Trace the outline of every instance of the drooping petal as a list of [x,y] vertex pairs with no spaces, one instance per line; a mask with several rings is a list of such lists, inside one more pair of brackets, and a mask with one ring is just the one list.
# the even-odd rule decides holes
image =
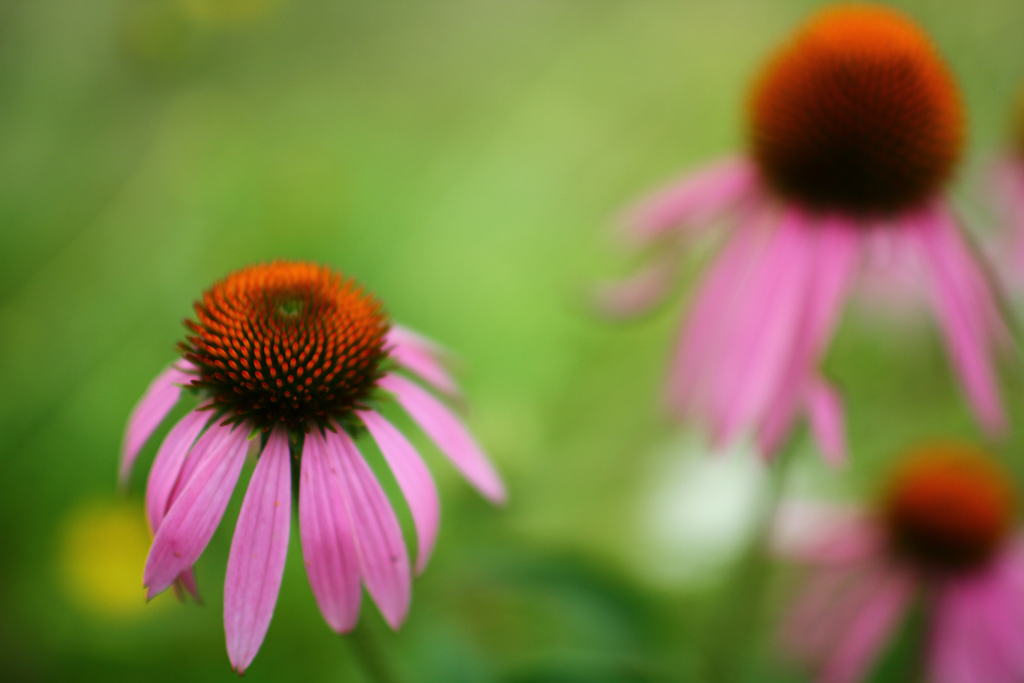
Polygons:
[[475,440],[457,417],[439,401],[416,384],[395,374],[388,374],[378,382],[380,387],[394,394],[399,403],[462,473],[481,493],[494,502],[502,502],[507,498],[504,486],[498,474]]
[[244,428],[215,425],[209,428],[200,441],[209,433],[214,440],[202,454],[202,460],[196,467],[188,483],[173,503],[158,530],[148,556],[144,573],[144,585],[148,588],[147,597],[151,598],[166,589],[181,572],[191,567],[202,553],[217,527],[229,501],[241,470],[247,445],[247,434]]
[[148,387],[142,397],[133,409],[129,417],[122,446],[119,473],[119,480],[122,486],[126,484],[132,468],[142,447],[180,398],[181,386],[190,382],[193,376],[190,372],[191,366],[187,361],[179,361],[176,365],[172,365],[159,374]]
[[843,305],[860,267],[862,251],[860,229],[846,221],[833,218],[822,222],[814,256],[813,290],[811,294],[809,316],[807,323],[811,352],[816,355],[822,353],[830,340],[843,310]]
[[984,276],[979,272],[969,249],[957,233],[955,226],[940,213],[925,213],[919,218],[918,233],[929,278],[929,287],[954,366],[977,416],[986,429],[996,434],[1005,430],[1005,417],[992,357],[996,328],[1001,323],[991,291],[984,286]]
[[645,244],[670,234],[676,228],[697,228],[706,226],[722,213],[737,206],[757,191],[759,183],[756,169],[748,159],[736,158],[720,162],[694,174],[689,174],[659,190],[626,213],[623,222],[625,237],[636,244]]
[[[192,458],[199,459],[199,451],[204,450],[209,441],[199,448],[195,446],[198,437],[207,424],[210,415],[207,411],[194,410],[182,418],[171,430],[161,445],[149,474],[146,493],[146,514],[151,533],[155,535],[167,512],[174,498],[172,494],[182,489],[183,466],[190,453]],[[201,602],[193,569],[189,568],[181,573],[174,584],[175,594],[180,601],[187,592],[197,602]]]
[[422,572],[431,554],[437,535],[440,519],[440,507],[438,494],[433,480],[428,469],[415,449],[399,431],[380,415],[372,411],[359,411],[360,416],[388,463],[408,503],[416,529],[418,553],[416,568],[417,573]]
[[937,247],[932,256],[934,265],[940,270],[943,276],[956,283],[955,287],[961,294],[966,305],[964,311],[985,342],[991,345],[1009,345],[1010,336],[999,300],[996,283],[982,264],[981,256],[963,233],[948,207],[936,206],[930,217],[926,212],[921,226]]
[[845,463],[847,457],[844,414],[841,397],[834,388],[820,378],[810,383],[807,400],[809,420],[812,432],[826,460],[833,465],[840,465]]
[[[181,466],[180,471],[167,499],[166,509],[169,510],[190,481],[198,465],[203,462],[206,449],[215,443],[214,435],[209,428],[200,438],[186,456]],[[250,447],[253,441],[249,441]]]
[[168,510],[171,493],[177,482],[186,458],[210,418],[209,411],[193,410],[183,417],[170,431],[160,447],[149,474],[146,491],[146,513],[151,532],[156,533]]
[[443,363],[444,351],[434,342],[406,328],[396,325],[391,327],[387,334],[385,343],[390,357],[400,366],[417,375],[439,391],[453,397],[460,394],[459,388]]
[[642,315],[661,303],[669,293],[678,276],[681,263],[679,250],[668,250],[666,253],[641,267],[638,271],[620,280],[601,284],[595,293],[595,300],[598,310],[607,317],[621,319]]
[[[725,344],[720,371],[711,396],[715,434],[721,442],[728,443],[742,432],[759,422],[768,404],[775,396],[794,349],[799,347],[796,334],[809,297],[807,285],[813,263],[813,227],[805,225],[803,217],[792,211],[784,218],[762,260],[759,276],[753,280],[742,301],[731,311],[722,311],[721,315],[735,316],[737,326]],[[805,357],[793,359],[796,364],[808,366],[812,360],[805,350]]]
[[723,311],[731,310],[753,276],[762,254],[766,226],[755,222],[738,228],[700,284],[682,329],[670,370],[666,398],[667,407],[679,416],[708,418],[704,413],[714,379],[720,368],[720,358],[724,342],[728,337],[735,322],[732,317],[723,315]]
[[773,522],[770,547],[774,554],[793,562],[824,568],[845,568],[884,554],[887,542],[874,519],[861,508],[853,505],[839,505],[800,500],[788,500],[780,503]]
[[277,600],[286,560],[291,518],[291,467],[287,431],[277,427],[271,433],[261,456],[258,460],[241,508],[228,559],[224,597],[224,619],[228,656],[235,670],[242,674],[257,653],[266,634]]
[[931,678],[938,683],[1000,683],[1002,678],[991,671],[990,666],[995,664],[987,639],[979,649],[977,638],[983,635],[986,639],[988,634],[981,631],[978,617],[981,605],[976,598],[978,591],[974,581],[946,580],[932,592],[938,594],[932,609],[932,628],[929,665]]
[[831,567],[816,571],[782,623],[782,644],[788,653],[817,668],[821,668],[833,657],[840,646],[848,629],[868,601],[874,596],[886,579],[885,574],[878,566],[871,564],[862,564],[837,568]]
[[909,578],[895,572],[878,586],[860,606],[848,629],[839,641],[835,650],[822,670],[820,680],[824,683],[854,683],[862,679],[869,666],[873,663],[890,633],[905,610],[913,591],[913,583]]
[[341,484],[344,488],[354,534],[361,575],[368,591],[389,625],[396,630],[407,616],[411,595],[411,574],[407,552],[399,523],[393,509],[378,481],[349,436],[339,428],[338,432],[326,434],[328,460],[339,468]]
[[[1005,673],[1004,680],[1009,682],[1024,680],[1024,648],[1020,647],[1024,640],[1024,590],[998,566],[986,590],[979,600],[980,604],[976,608],[983,623],[981,637],[991,642],[995,657],[998,659]],[[1020,562],[1020,557],[1006,557],[1002,562]]]
[[912,329],[921,325],[926,316],[928,298],[921,251],[917,237],[912,230],[904,230],[901,225],[880,226],[859,229],[863,266],[855,293],[856,304],[873,318],[880,319],[895,329]]
[[826,408],[842,408],[837,402],[832,405],[821,403],[820,391],[816,391],[817,366],[834,329],[859,261],[859,247],[854,227],[831,218],[814,227],[817,234],[813,240],[812,273],[807,284],[807,300],[787,362],[772,401],[768,405],[757,436],[761,451],[770,457],[780,448],[791,430],[800,410],[806,406],[811,417],[812,427],[829,428],[822,434],[831,438],[828,442],[819,442],[833,461],[845,451],[841,411],[829,413]]
[[184,595],[189,594],[197,604],[202,604],[202,600],[198,590],[194,567],[190,567],[180,573],[173,584],[176,596],[180,601],[184,601]]
[[[808,578],[795,602],[790,608],[781,623],[780,632],[780,644],[788,656],[798,659],[805,663],[814,663],[820,660],[823,650],[834,637],[834,633],[823,631],[822,624],[827,622],[824,615],[829,614],[833,610],[836,597],[848,581],[848,577],[844,572],[833,570],[818,572]],[[834,625],[830,630],[835,631]]]
[[934,598],[929,607],[932,626],[928,644],[929,672],[935,683],[962,683],[967,680],[982,683],[1014,683],[1024,679],[1024,650],[1020,647],[1024,639],[1024,557],[1016,538],[983,568],[966,576],[952,578],[937,584],[932,591]]
[[338,633],[350,631],[357,623],[361,602],[361,589],[358,558],[346,490],[341,481],[342,471],[328,455],[326,442],[320,431],[315,429],[306,435],[300,467],[299,502],[299,526],[305,568],[311,588],[320,610],[330,627]]
[[803,398],[801,390],[805,383],[801,382],[799,386],[783,390],[776,399],[769,407],[756,433],[756,442],[759,452],[765,457],[771,460],[785,444],[799,415]]

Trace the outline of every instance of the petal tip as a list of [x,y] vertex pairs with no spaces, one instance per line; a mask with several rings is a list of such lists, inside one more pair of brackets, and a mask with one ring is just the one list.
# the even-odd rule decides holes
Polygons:
[[508,494],[506,488],[502,483],[498,482],[483,492],[486,498],[495,505],[505,506],[508,502]]
[[382,611],[385,620],[389,627],[394,631],[400,630],[408,616],[409,606],[409,601],[407,600],[398,607],[397,611],[389,614]]

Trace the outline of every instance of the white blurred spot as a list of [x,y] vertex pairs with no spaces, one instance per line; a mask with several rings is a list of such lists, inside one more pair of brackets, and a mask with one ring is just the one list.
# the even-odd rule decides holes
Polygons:
[[713,579],[745,549],[759,520],[769,469],[753,449],[745,445],[735,447],[723,452],[712,452],[693,435],[686,435],[668,446],[660,456],[654,457],[639,521],[641,539],[635,556],[641,565],[639,569],[652,581],[671,586],[700,583]]

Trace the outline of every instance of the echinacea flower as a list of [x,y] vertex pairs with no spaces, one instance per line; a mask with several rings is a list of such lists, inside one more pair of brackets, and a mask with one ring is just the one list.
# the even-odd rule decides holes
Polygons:
[[749,155],[720,162],[658,192],[626,214],[626,238],[657,254],[638,274],[605,290],[604,305],[614,313],[633,314],[656,304],[670,289],[688,239],[723,218],[735,226],[711,268],[699,284],[675,350],[665,399],[672,413],[706,424],[718,444],[749,433],[768,457],[779,450],[799,416],[805,414],[824,455],[834,462],[844,459],[846,450],[843,410],[839,394],[821,375],[820,364],[852,287],[864,268],[884,261],[912,281],[921,281],[932,299],[954,366],[982,426],[998,433],[1005,421],[992,355],[1005,333],[1005,324],[988,277],[960,229],[943,192],[963,149],[964,111],[953,78],[926,34],[896,10],[870,5],[839,5],[816,14],[769,62],[754,83],[748,107]]
[[926,630],[923,648],[930,683],[1013,683],[1024,679],[1024,534],[1013,530],[1014,490],[1006,473],[981,451],[961,444],[939,444],[918,448],[899,467],[877,509],[801,506],[783,507],[779,544],[781,552],[809,569],[808,579],[782,628],[783,646],[790,653],[816,669],[821,683],[851,683],[865,678],[903,615],[916,600],[923,604]]
[[390,325],[380,303],[351,280],[325,267],[307,263],[275,262],[235,271],[205,292],[180,346],[183,357],[154,380],[128,419],[121,461],[121,481],[127,478],[140,449],[187,389],[198,394],[200,404],[176,423],[162,443],[150,471],[146,493],[146,515],[154,537],[143,580],[150,598],[175,584],[196,595],[192,568],[217,528],[250,451],[258,458],[242,504],[229,555],[224,594],[224,615],[228,654],[233,667],[242,673],[252,660],[266,635],[282,579],[290,529],[293,477],[298,499],[299,531],[307,576],[324,619],[337,633],[351,630],[357,622],[363,584],[392,629],[402,624],[410,603],[411,580],[408,556],[397,517],[376,476],[357,449],[355,437],[365,430],[375,440],[408,504],[417,533],[417,571],[423,570],[434,545],[439,523],[439,500],[431,475],[414,447],[376,408],[394,398],[475,487],[494,502],[505,500],[501,479],[464,425],[440,400],[399,371],[409,371],[445,394],[457,391],[435,345],[408,330]]

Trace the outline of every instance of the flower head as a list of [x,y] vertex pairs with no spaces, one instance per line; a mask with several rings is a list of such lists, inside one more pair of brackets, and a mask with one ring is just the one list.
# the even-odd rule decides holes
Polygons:
[[[1024,632],[1024,537],[1011,531],[1015,497],[1009,478],[988,456],[969,445],[940,443],[921,447],[912,452],[896,470],[876,510],[817,508],[810,515],[805,505],[788,508],[781,530],[782,551],[811,569],[805,587],[787,619],[783,633],[785,648],[819,670],[821,681],[851,683],[864,677],[900,618],[916,595],[924,600],[927,618],[927,655],[931,681],[939,683],[1011,683],[1024,677],[1024,662],[1018,657],[1020,633]],[[791,533],[802,524],[802,533]]]
[[307,432],[314,426],[327,427],[332,420],[347,422],[358,408],[363,408],[383,375],[381,364],[387,357],[384,346],[389,324],[380,302],[337,273],[315,264],[278,262],[238,270],[208,289],[195,307],[196,320],[185,321],[190,333],[181,346],[184,358],[194,366],[197,376],[190,385],[210,394],[212,409],[227,416],[229,422],[247,422],[265,430],[279,424],[291,431]]
[[799,416],[806,415],[821,450],[833,463],[844,459],[846,450],[841,396],[821,374],[820,364],[854,285],[872,272],[883,274],[891,284],[906,281],[916,293],[920,282],[932,300],[956,370],[979,420],[987,430],[998,434],[1006,424],[993,363],[994,350],[1008,337],[1000,307],[986,272],[962,234],[942,192],[961,152],[964,116],[955,84],[931,42],[913,22],[894,10],[870,5],[839,5],[816,14],[769,62],[753,86],[749,107],[750,157],[730,159],[671,185],[640,204],[626,215],[626,235],[635,246],[651,247],[656,259],[637,275],[603,291],[604,308],[618,315],[646,310],[668,294],[690,236],[726,217],[736,225],[712,267],[698,286],[674,354],[665,402],[672,413],[708,426],[715,441],[726,442],[747,433],[769,457],[782,446]]
[[750,101],[749,121],[752,156],[767,184],[780,195],[818,209],[884,215],[912,208],[935,194],[950,177],[962,150],[964,117],[956,84],[931,41],[916,25],[895,11],[883,7],[854,5],[829,8],[807,23],[769,63],[755,83]]
[[883,520],[894,549],[921,567],[929,567],[938,572],[968,570],[985,565],[1005,541],[1011,527],[1014,508],[1014,496],[1005,474],[991,461],[971,448],[959,445],[938,444],[922,448],[911,455],[893,477],[882,508]]
[[398,371],[409,371],[446,394],[458,392],[433,343],[405,329],[391,326],[380,303],[351,280],[316,264],[276,262],[242,269],[212,286],[195,306],[196,319],[185,321],[189,334],[180,346],[183,358],[156,378],[130,416],[122,453],[121,476],[125,481],[142,446],[187,388],[199,396],[199,405],[174,425],[158,450],[146,487],[146,514],[154,538],[143,577],[150,597],[170,587],[197,595],[192,568],[219,524],[249,451],[258,457],[231,544],[225,586],[224,613],[229,659],[240,673],[251,663],[267,631],[282,579],[291,522],[292,476],[297,473],[299,528],[307,576],[323,616],[335,631],[350,631],[358,619],[363,584],[390,625],[397,629],[408,611],[411,581],[408,555],[395,513],[375,475],[357,449],[355,438],[364,431],[376,442],[408,503],[416,529],[418,551],[417,570],[422,572],[433,548],[439,524],[439,501],[430,473],[410,442],[379,413],[379,408],[393,398],[486,497],[499,502],[506,496],[500,478],[463,424],[439,399]]

